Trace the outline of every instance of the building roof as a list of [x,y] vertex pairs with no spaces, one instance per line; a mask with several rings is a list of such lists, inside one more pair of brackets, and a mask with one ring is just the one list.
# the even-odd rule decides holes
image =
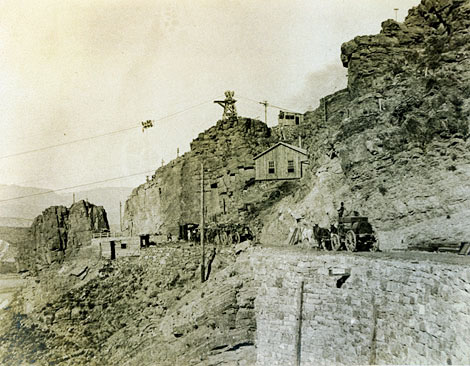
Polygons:
[[300,147],[285,143],[286,142],[278,142],[278,143],[272,146],[266,150],[254,157],[254,160],[258,159],[260,157],[270,151],[276,148],[281,145],[282,145],[295,151],[305,155],[306,156],[308,155],[307,150],[300,148]]

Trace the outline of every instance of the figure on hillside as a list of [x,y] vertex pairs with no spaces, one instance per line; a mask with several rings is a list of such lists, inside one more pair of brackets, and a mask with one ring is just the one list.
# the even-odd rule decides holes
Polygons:
[[345,208],[344,207],[344,202],[341,202],[340,207],[338,210],[338,217],[341,218],[343,217]]
[[337,153],[333,143],[329,143],[330,147],[329,145],[329,150],[327,154],[331,160],[332,159],[336,157],[337,157]]

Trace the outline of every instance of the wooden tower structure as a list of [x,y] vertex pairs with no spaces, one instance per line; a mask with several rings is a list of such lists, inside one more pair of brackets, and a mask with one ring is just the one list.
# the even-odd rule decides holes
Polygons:
[[225,94],[225,100],[217,100],[213,102],[217,104],[218,104],[224,108],[224,110],[222,120],[227,120],[237,118],[237,114],[236,107],[235,105],[236,101],[234,98],[234,91],[227,91],[223,94]]

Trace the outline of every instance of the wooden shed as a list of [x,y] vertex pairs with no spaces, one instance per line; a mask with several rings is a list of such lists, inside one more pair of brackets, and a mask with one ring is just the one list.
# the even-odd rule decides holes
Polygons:
[[278,118],[278,124],[280,127],[289,126],[297,126],[303,123],[303,115],[300,113],[282,111],[282,109],[279,113]]
[[278,142],[278,143],[258,155],[254,157],[256,169],[256,181],[267,180],[298,179],[302,177],[302,162],[307,161],[307,151],[299,147],[282,142]]

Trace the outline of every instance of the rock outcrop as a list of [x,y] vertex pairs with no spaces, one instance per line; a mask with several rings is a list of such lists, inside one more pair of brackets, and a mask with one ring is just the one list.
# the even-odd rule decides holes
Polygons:
[[207,222],[224,221],[243,221],[255,205],[263,202],[262,196],[266,189],[254,193],[252,185],[255,175],[253,157],[271,145],[278,138],[271,135],[271,130],[261,121],[244,118],[234,120],[220,121],[214,126],[199,135],[191,144],[191,151],[158,169],[152,179],[135,189],[126,203],[123,224],[124,229],[133,235],[140,234],[170,233],[177,237],[179,233],[179,224],[200,223],[201,163],[205,168],[204,185]]
[[[145,250],[145,255],[107,263],[94,269],[96,276],[84,283],[64,288],[55,287],[54,298],[42,297],[34,312],[26,316],[10,313],[10,318],[0,323],[0,362],[6,366],[28,363],[67,365],[205,365],[292,365],[300,358],[302,363],[319,365],[342,364],[354,365],[373,364],[465,364],[470,352],[465,341],[469,335],[470,316],[468,310],[470,280],[469,257],[429,253],[328,253],[293,247],[275,248],[251,247],[237,254],[242,248],[218,248],[209,279],[201,284],[199,273],[200,249],[185,242]],[[47,273],[41,273],[37,285],[37,296],[54,281]],[[54,277],[64,277],[64,272],[56,273]]]
[[469,2],[462,0],[428,0],[410,10],[404,23],[388,20],[383,23],[380,35],[360,36],[342,45],[341,59],[348,72],[348,88],[322,99],[319,108],[304,115],[304,122],[288,133],[291,142],[300,136],[310,155],[310,172],[289,191],[288,197],[278,204],[266,190],[279,191],[279,183],[253,183],[253,156],[278,139],[277,133],[258,121],[240,119],[235,122],[221,122],[198,137],[191,145],[191,152],[159,169],[153,179],[137,188],[127,203],[124,224],[130,232],[143,234],[160,232],[178,234],[178,224],[199,223],[200,164],[203,160],[210,170],[205,183],[208,221],[251,221],[255,218],[265,223],[262,238],[263,243],[284,242],[295,220],[284,212],[296,211],[303,215],[308,225],[319,224],[326,227],[337,222],[337,210],[341,202],[345,202],[347,208],[369,217],[379,238],[381,249],[425,248],[430,243],[453,244],[470,240],[470,227],[464,224],[470,216],[470,162],[468,152],[470,93]]
[[98,232],[109,229],[106,213],[103,207],[94,205],[86,201],[79,201],[68,208],[61,206],[53,206],[44,210],[42,214],[35,218],[31,227],[31,240],[26,245],[19,247],[18,260],[21,270],[33,269],[38,265],[48,265],[55,262],[59,262],[76,252],[80,247],[91,244],[92,232]]
[[383,22],[381,34],[371,36],[360,36],[342,46],[342,62],[348,69],[348,88],[322,100],[321,105],[316,111],[306,113],[304,131],[311,158],[312,179],[303,184],[310,187],[305,195],[297,199],[289,198],[272,208],[262,239],[268,242],[274,236],[287,237],[293,219],[283,213],[293,209],[302,212],[310,224],[318,223],[326,227],[336,222],[340,202],[345,202],[347,208],[369,217],[378,235],[382,249],[425,247],[432,243],[452,244],[470,240],[470,228],[465,224],[470,216],[470,160],[468,141],[470,106],[470,54],[468,29],[470,25],[470,2],[461,0],[434,1],[428,0],[411,10],[404,23],[388,20]]
[[[145,256],[109,262],[100,268],[96,268],[97,275],[85,283],[72,285],[67,289],[56,286],[53,298],[45,296],[54,280],[48,273],[41,273],[32,300],[40,298],[41,302],[35,301],[36,310],[26,316],[12,315],[10,327],[0,333],[0,362],[4,365],[16,365],[22,362],[33,360],[40,364],[64,365],[71,361],[75,365],[135,365],[140,364],[173,365],[216,365],[227,362],[246,361],[246,364],[254,364],[256,357],[254,344],[256,327],[254,308],[255,290],[251,265],[247,253],[235,255],[233,249],[217,249],[208,281],[201,283],[199,270],[200,248],[185,243],[145,249]],[[64,273],[55,273],[55,281],[62,282]]]

